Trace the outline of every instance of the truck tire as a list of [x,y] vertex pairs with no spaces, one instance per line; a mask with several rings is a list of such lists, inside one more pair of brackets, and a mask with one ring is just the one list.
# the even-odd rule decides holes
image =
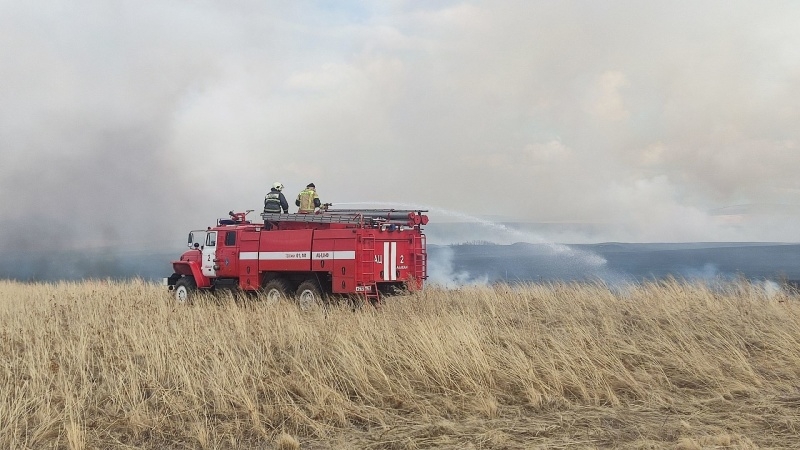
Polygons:
[[301,310],[307,311],[321,307],[323,303],[323,299],[322,292],[317,281],[311,279],[302,282],[299,286],[296,292],[296,301]]
[[263,289],[264,294],[268,304],[274,304],[282,300],[290,298],[290,288],[287,280],[280,278],[275,278],[266,283]]
[[190,277],[183,277],[176,282],[174,290],[174,298],[178,304],[191,304],[197,288],[194,279]]

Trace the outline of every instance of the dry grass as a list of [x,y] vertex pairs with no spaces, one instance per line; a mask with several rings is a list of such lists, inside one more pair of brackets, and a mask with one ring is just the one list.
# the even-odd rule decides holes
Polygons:
[[183,307],[174,306],[162,287],[143,283],[86,282],[33,285],[0,281],[0,448],[25,449],[187,449],[644,448],[700,449],[721,448],[800,448],[800,300],[782,294],[774,297],[747,283],[732,285],[724,292],[675,282],[637,286],[618,293],[598,285],[510,286],[442,291],[433,289],[389,300],[380,310],[351,311],[345,308],[303,313],[291,305],[247,301],[228,295]]

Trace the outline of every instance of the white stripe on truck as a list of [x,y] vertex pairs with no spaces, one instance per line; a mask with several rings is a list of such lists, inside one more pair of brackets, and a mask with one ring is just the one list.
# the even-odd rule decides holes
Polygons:
[[389,242],[384,242],[383,263],[383,280],[387,280],[389,275],[388,272],[389,264],[388,259],[389,261]]
[[355,260],[355,251],[321,251],[319,252],[313,252],[312,259],[317,260],[328,260],[332,259],[337,260]]
[[397,242],[384,242],[383,261],[383,280],[388,281],[393,281],[397,279],[396,266],[397,268]]
[[397,252],[396,248],[397,246],[397,242],[391,242],[391,247],[390,251],[391,255],[390,270],[390,278],[392,281],[396,280],[396,276],[397,272],[396,268],[397,258]]
[[355,251],[325,251],[319,252],[297,251],[284,251],[282,252],[240,252],[239,259],[242,260],[285,260],[306,259],[323,260],[327,259],[344,260],[355,260]]

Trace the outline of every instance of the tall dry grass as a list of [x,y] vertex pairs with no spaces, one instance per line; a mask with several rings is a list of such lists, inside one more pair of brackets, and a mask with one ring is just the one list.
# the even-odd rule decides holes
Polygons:
[[752,284],[738,283],[722,291],[673,281],[635,286],[618,293],[596,284],[508,286],[445,291],[432,289],[388,300],[379,310],[335,308],[304,313],[289,303],[273,305],[230,295],[202,299],[192,306],[175,306],[162,287],[142,282],[99,282],[28,284],[2,281],[0,293],[0,448],[27,449],[164,448],[168,449],[535,448],[800,448],[800,300],[784,294],[770,295]]

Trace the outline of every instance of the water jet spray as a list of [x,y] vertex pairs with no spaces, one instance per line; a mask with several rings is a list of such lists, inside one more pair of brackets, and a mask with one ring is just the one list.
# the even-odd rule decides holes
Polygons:
[[[553,259],[553,265],[562,266],[572,274],[570,278],[599,281],[612,285],[629,282],[626,277],[608,268],[606,259],[596,253],[573,248],[567,245],[551,242],[534,233],[515,229],[506,225],[477,217],[464,213],[435,206],[403,203],[371,202],[337,202],[337,205],[364,205],[381,206],[390,205],[413,209],[424,209],[433,213],[437,213],[456,218],[462,221],[477,225],[493,234],[485,241],[494,242],[499,234],[516,239],[523,243],[536,245],[536,253],[542,253],[539,249],[544,249],[544,255]],[[456,257],[453,244],[437,244],[445,247],[438,255],[431,251],[431,264],[434,269],[430,275],[433,282],[448,287],[459,286],[467,284],[485,284],[490,281],[486,275],[472,274],[468,271],[456,269]],[[502,275],[500,279],[505,282],[513,281]],[[534,247],[526,251],[533,255]],[[437,245],[436,241],[430,240],[431,245]],[[487,259],[487,265],[495,262]],[[456,246],[466,244],[457,242]]]

